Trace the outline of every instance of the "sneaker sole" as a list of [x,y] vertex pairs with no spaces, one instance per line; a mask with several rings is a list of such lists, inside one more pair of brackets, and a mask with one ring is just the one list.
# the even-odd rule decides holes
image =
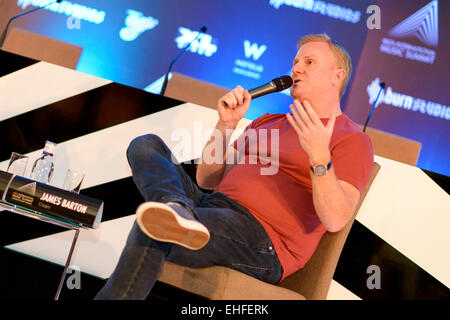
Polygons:
[[205,246],[208,242],[210,237],[209,231],[201,224],[191,220],[186,219],[177,214],[174,210],[167,205],[157,202],[146,202],[139,206],[136,212],[138,225],[143,232],[148,236],[153,239],[164,242],[168,242],[177,244],[192,250],[198,250]]

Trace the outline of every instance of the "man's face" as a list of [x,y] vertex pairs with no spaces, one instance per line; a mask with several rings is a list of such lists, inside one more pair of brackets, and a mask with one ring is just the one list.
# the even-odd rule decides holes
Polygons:
[[290,90],[293,98],[302,101],[306,100],[310,101],[322,96],[328,96],[335,93],[339,95],[340,83],[338,80],[338,68],[335,57],[328,44],[324,42],[316,41],[306,43],[300,47],[293,62],[292,72],[292,76],[294,83]]

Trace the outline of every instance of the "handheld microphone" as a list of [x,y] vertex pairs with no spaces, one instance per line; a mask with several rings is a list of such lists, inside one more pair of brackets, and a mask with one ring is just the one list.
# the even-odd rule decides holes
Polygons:
[[5,29],[3,33],[1,34],[0,39],[0,49],[2,49],[4,43],[6,38],[8,29],[12,21],[22,16],[26,15],[44,8],[51,5],[55,3],[59,3],[63,0],[58,0],[51,2],[41,7],[40,7],[24,12],[13,17],[9,20]]
[[366,130],[367,125],[371,117],[377,103],[382,90],[385,88],[385,82],[382,82],[378,85],[380,85],[380,89],[373,105],[366,121],[363,128],[363,132],[367,131]]
[[203,26],[198,33],[194,39],[188,43],[172,61],[169,66],[168,70],[165,76],[165,77],[161,90],[160,95],[164,96],[165,92],[168,82],[168,77],[170,72],[173,65],[176,61],[191,45],[201,34],[206,32],[207,28],[206,26]]
[[270,93],[282,91],[292,86],[293,82],[292,78],[290,76],[286,75],[278,78],[273,79],[272,81],[264,85],[257,87],[253,89],[249,90],[249,93],[252,98],[253,99]]

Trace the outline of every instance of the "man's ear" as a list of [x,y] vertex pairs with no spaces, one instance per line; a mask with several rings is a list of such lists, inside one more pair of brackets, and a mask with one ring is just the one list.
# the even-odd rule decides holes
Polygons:
[[341,84],[344,80],[346,75],[346,71],[342,68],[336,70],[334,80],[334,84],[340,87]]

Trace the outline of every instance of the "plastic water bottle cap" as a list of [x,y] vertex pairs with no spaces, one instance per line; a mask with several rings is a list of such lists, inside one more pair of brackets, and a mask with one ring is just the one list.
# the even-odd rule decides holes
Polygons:
[[53,155],[54,154],[55,146],[56,148],[56,143],[50,142],[51,141],[46,141],[46,143],[43,151],[45,152]]

